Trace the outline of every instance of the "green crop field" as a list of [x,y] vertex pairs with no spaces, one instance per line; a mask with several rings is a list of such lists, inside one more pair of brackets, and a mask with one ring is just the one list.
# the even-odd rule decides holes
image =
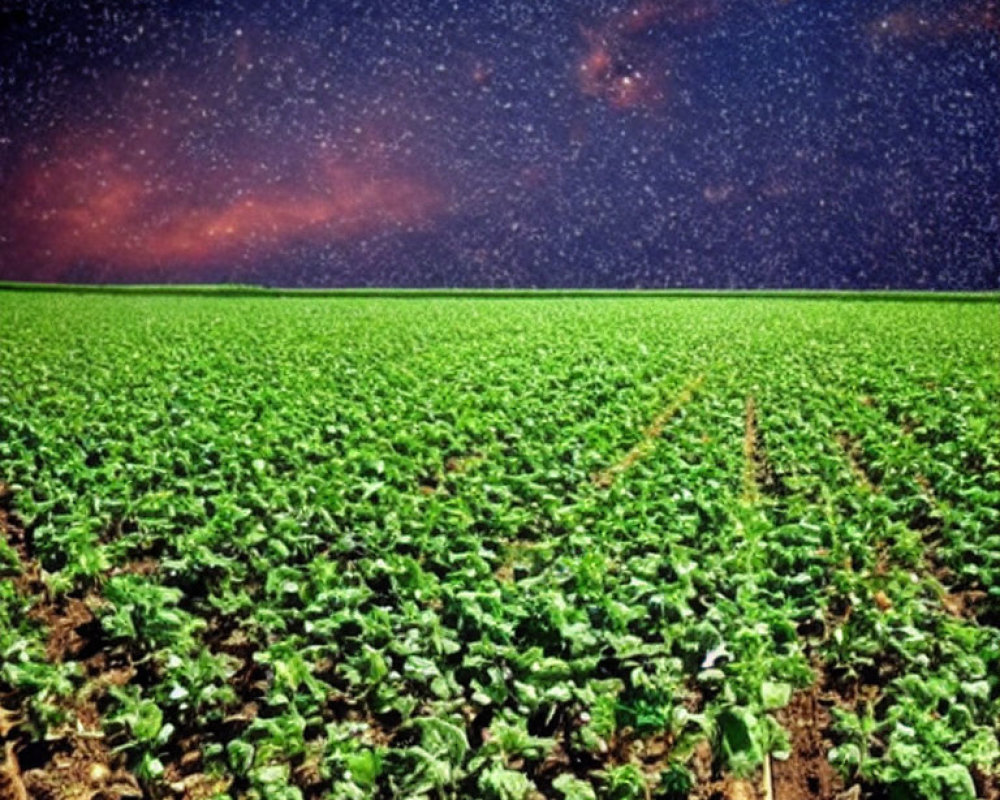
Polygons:
[[997,301],[899,298],[219,296],[2,291],[0,312],[0,798],[62,800],[125,798],[375,798],[799,800],[803,798],[996,799],[1000,791],[1000,318]]

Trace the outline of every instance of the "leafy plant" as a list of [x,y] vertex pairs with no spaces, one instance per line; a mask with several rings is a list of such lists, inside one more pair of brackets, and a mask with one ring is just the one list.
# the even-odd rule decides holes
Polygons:
[[[323,298],[122,296],[0,292],[0,372],[0,502],[0,721],[17,718],[18,734],[40,741],[76,724],[76,702],[96,702],[107,734],[152,795],[164,794],[190,736],[200,742],[203,771],[245,798],[523,798],[544,790],[570,799],[688,796],[709,740],[715,767],[745,777],[792,746],[777,720],[798,710],[817,685],[843,694],[833,706],[831,762],[875,794],[936,800],[974,795],[973,779],[1000,761],[1000,632],[1000,374],[1000,323],[989,304],[754,298]],[[661,775],[647,777],[627,754],[666,748]]]

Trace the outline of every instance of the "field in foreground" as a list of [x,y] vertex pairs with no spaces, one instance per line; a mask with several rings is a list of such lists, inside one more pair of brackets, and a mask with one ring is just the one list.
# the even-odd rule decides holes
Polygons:
[[1000,793],[1000,314],[988,303],[726,298],[447,299],[157,297],[0,292],[0,798],[27,798],[544,798],[593,799],[997,798]]

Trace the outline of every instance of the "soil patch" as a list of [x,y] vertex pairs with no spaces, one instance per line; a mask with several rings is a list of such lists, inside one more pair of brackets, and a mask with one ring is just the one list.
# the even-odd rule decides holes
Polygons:
[[699,785],[690,796],[692,800],[762,800],[765,796],[753,781],[737,779],[726,777],[717,781]]
[[832,744],[823,737],[830,724],[830,715],[819,699],[819,690],[815,686],[810,689],[796,692],[787,706],[777,713],[777,719],[789,734],[791,742],[791,755],[785,761],[773,760],[771,768],[774,800],[833,800],[843,788],[839,777],[827,758],[827,754]]
[[[91,703],[75,709],[77,721],[76,730],[53,742],[19,748],[22,762],[37,758],[44,762],[41,766],[24,770],[22,777],[23,788],[32,800],[119,800],[145,796],[135,778],[118,763],[120,759],[111,753],[99,729],[99,717],[95,706]],[[15,765],[18,758],[17,747],[16,742],[11,750]]]
[[978,604],[989,596],[986,592],[979,590],[966,590],[955,592],[945,592],[940,599],[943,608],[953,616],[973,621],[978,621],[979,613]]
[[977,796],[983,800],[1000,800],[1000,775],[987,773],[981,768],[974,766],[971,771],[972,777],[976,788]]

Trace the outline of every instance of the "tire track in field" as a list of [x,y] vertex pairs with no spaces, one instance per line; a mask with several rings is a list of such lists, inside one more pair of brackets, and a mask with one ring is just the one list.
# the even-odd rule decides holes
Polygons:
[[703,372],[687,382],[672,402],[659,413],[643,431],[640,441],[634,446],[616,463],[592,476],[592,482],[600,488],[609,488],[617,477],[651,452],[670,420],[686,405],[691,401],[706,378]]

